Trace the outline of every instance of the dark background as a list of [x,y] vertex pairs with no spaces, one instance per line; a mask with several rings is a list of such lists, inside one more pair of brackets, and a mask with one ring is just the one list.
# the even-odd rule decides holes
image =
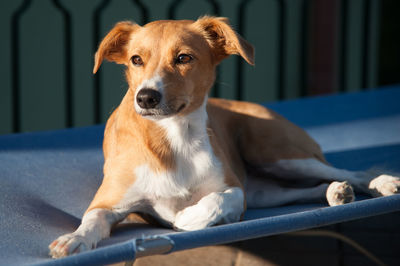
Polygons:
[[140,24],[159,19],[194,19],[205,14],[229,17],[233,27],[256,46],[256,67],[247,66],[241,58],[233,56],[222,63],[219,69],[217,82],[211,93],[212,96],[260,102],[267,102],[316,95],[375,89],[389,84],[400,83],[400,19],[400,2],[395,0],[279,0],[93,0],[89,1],[71,0],[18,0],[0,2],[0,26],[2,34],[0,45],[0,134],[64,128],[104,123],[112,111],[119,103],[127,88],[123,75],[122,67],[109,63],[103,64],[97,76],[92,74],[93,56],[101,39],[117,21],[130,19]]

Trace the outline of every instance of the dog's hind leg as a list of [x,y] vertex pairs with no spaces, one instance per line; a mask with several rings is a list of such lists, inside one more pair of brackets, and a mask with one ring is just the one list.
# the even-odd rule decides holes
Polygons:
[[315,202],[322,201],[324,198],[329,185],[325,183],[313,187],[305,188],[284,187],[279,181],[272,179],[248,177],[245,189],[247,207],[252,208],[273,207],[287,204],[305,202]]
[[[351,185],[356,191],[369,194],[373,196],[385,196],[394,194],[399,192],[400,184],[400,178],[388,175],[377,175],[369,172],[361,171],[350,171],[336,168],[315,159],[295,159],[293,160],[281,160],[277,162],[268,164],[261,167],[257,167],[257,171],[261,171],[267,174],[291,181],[296,180],[313,180],[325,182],[333,182],[327,191],[327,196],[328,202],[332,205],[336,205],[347,202],[346,198],[350,200],[350,197],[346,197],[342,200],[342,191],[348,191],[349,193],[344,193],[350,195],[349,189]],[[334,199],[338,196],[337,200]]]

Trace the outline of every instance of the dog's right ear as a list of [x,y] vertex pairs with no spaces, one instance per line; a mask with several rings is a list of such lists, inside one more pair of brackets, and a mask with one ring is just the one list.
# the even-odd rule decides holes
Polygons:
[[127,60],[126,56],[127,56],[126,46],[130,39],[131,33],[141,27],[134,23],[127,21],[117,23],[113,29],[107,34],[100,44],[98,49],[95,55],[95,62],[93,70],[94,75],[97,72],[101,64],[104,59],[115,62],[119,64],[124,64]]

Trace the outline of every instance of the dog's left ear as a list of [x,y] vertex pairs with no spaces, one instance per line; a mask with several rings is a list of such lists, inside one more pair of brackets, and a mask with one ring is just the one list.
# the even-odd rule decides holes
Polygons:
[[209,43],[211,47],[214,54],[213,55],[217,62],[218,63],[230,55],[234,54],[238,54],[244,58],[249,64],[254,65],[254,47],[248,42],[244,39],[232,29],[227,18],[205,16],[198,19],[194,24],[200,27],[200,29]]
[[126,63],[126,46],[130,39],[132,32],[140,27],[140,26],[134,23],[128,21],[124,21],[116,24],[112,30],[107,34],[100,44],[98,49],[95,55],[95,62],[93,71],[94,75],[98,70],[101,64],[104,59],[115,62],[119,64],[123,64]]

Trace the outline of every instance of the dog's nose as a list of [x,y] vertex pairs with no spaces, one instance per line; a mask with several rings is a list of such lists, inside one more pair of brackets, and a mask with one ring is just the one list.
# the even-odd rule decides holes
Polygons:
[[158,104],[160,103],[162,97],[161,93],[153,89],[152,89],[145,88],[140,90],[136,97],[137,104],[142,108],[145,109],[149,109],[153,108]]

